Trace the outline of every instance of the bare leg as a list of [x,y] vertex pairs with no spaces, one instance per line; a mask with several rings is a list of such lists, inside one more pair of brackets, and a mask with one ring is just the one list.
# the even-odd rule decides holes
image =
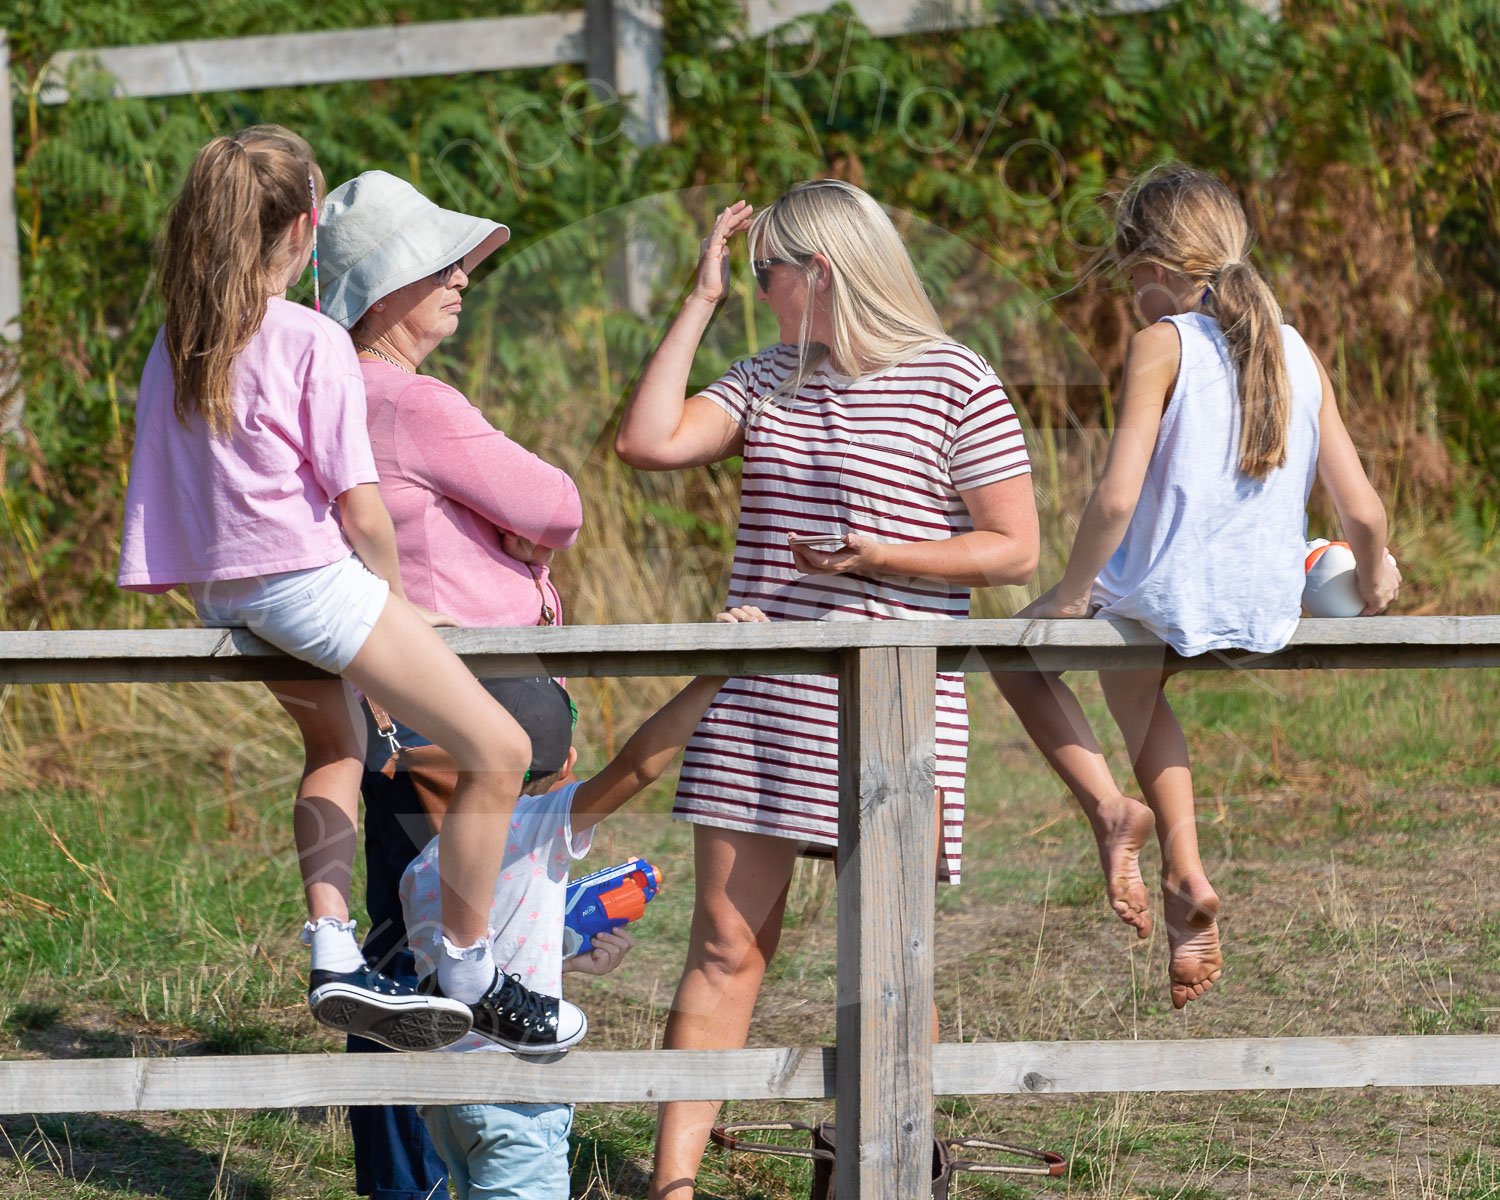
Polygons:
[[1110,904],[1121,920],[1135,928],[1140,939],[1149,936],[1152,921],[1147,891],[1140,872],[1139,855],[1151,833],[1153,821],[1150,809],[1120,792],[1077,698],[1055,673],[1027,672],[996,672],[992,675],[1003,696],[1016,712],[1024,728],[1078,802],[1094,831]]
[[440,833],[443,930],[456,945],[470,946],[487,934],[489,912],[510,816],[531,758],[529,738],[410,604],[391,596],[368,640],[345,672],[346,678],[381,702],[400,720],[450,753],[459,771],[457,786]]
[[[761,981],[778,944],[796,849],[795,843],[781,838],[695,826],[695,904],[687,963],[669,1015],[663,1044],[666,1049],[736,1048],[744,1045]],[[668,1102],[660,1106],[654,1167],[648,1196],[653,1200],[692,1200],[694,1182],[719,1105],[718,1101]]]
[[294,809],[294,833],[310,921],[330,916],[344,922],[348,919],[350,882],[357,832],[357,805],[364,749],[364,729],[352,710],[352,696],[342,680],[281,682],[268,686],[282,707],[293,717],[302,735],[306,760]]
[[1222,954],[1217,923],[1219,899],[1208,881],[1199,855],[1192,781],[1185,737],[1163,691],[1164,678],[1160,670],[1100,673],[1106,699],[1126,741],[1137,780],[1155,816],[1157,835],[1163,858],[1163,902],[1171,955],[1169,970],[1173,1005],[1178,1008],[1203,995],[1222,974]]

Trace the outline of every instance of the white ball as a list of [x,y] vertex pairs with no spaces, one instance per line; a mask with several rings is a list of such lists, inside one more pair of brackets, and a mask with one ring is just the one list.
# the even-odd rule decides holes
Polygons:
[[1350,617],[1359,615],[1364,605],[1359,593],[1355,570],[1355,556],[1347,543],[1319,541],[1308,544],[1306,576],[1302,605],[1308,615],[1318,617]]
[[[1317,539],[1307,544],[1306,576],[1302,605],[1307,615],[1317,617],[1357,617],[1364,608],[1357,581],[1355,556],[1346,542]],[[1387,552],[1386,559],[1394,564],[1392,556]]]

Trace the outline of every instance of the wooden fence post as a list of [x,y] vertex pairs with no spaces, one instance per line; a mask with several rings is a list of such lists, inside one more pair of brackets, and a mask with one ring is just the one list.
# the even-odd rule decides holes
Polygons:
[[936,652],[929,648],[875,648],[843,651],[840,656],[839,698],[838,1000],[835,1092],[838,1136],[835,1190],[841,1200],[912,1200],[930,1193],[933,1107],[932,1043],[934,884],[937,838],[934,802]]
[[664,23],[660,0],[589,0],[586,24],[586,64],[591,76],[609,85],[620,97],[626,97],[625,133],[636,146],[648,146],[663,143],[669,138],[667,90],[662,68]]
[[[662,69],[664,28],[661,0],[589,0],[587,11],[587,66],[590,75],[625,100],[623,131],[636,147],[650,147],[670,140],[667,87]],[[644,319],[650,317],[650,303],[659,268],[657,251],[635,220],[628,219],[617,268],[624,280],[624,303],[629,310]]]

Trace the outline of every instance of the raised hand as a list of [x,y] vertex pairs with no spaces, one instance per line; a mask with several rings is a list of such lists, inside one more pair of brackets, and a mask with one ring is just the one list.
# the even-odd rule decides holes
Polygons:
[[693,294],[711,304],[717,304],[727,296],[730,286],[730,260],[729,239],[734,235],[748,229],[754,209],[747,201],[739,200],[720,213],[709,236],[701,243],[700,257]]

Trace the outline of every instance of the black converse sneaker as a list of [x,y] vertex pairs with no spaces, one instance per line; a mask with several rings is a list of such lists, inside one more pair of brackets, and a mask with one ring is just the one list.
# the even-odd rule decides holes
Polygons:
[[351,972],[312,970],[310,977],[309,1006],[318,1021],[333,1028],[373,1040],[398,1051],[424,1051],[441,1049],[461,1039],[471,1030],[472,1020],[469,1006],[441,996],[425,994],[366,966]]
[[[485,995],[469,1007],[472,1017],[472,1031],[519,1054],[545,1054],[569,1048],[585,1038],[588,1026],[586,1015],[570,1002],[533,991],[524,986],[517,975],[497,971],[496,978]],[[418,989],[430,995],[441,995],[437,974],[433,973],[419,980]]]

